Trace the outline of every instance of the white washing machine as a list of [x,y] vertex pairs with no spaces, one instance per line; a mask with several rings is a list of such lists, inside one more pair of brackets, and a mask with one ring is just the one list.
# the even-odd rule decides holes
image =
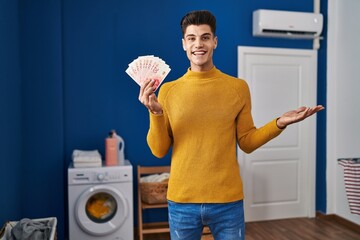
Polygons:
[[109,166],[86,168],[75,168],[71,166],[68,169],[68,193],[69,215],[69,240],[89,240],[93,239],[100,240],[134,240],[133,211],[133,181],[132,166],[129,161],[125,161],[125,165],[121,166]]

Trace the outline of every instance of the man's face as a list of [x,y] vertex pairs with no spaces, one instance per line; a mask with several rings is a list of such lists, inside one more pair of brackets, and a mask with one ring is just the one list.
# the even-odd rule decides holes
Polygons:
[[206,71],[210,70],[213,66],[212,55],[213,57],[213,51],[217,45],[217,37],[213,35],[210,26],[205,24],[203,25],[191,25],[187,27],[184,36],[182,40],[183,47],[186,52],[188,58],[190,62],[190,66],[192,71],[198,71],[196,72]]

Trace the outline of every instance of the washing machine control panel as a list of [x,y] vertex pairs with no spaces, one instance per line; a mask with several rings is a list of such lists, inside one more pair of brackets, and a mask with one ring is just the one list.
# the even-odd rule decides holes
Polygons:
[[127,182],[132,181],[132,168],[122,167],[102,167],[104,168],[88,169],[83,170],[77,169],[73,171],[69,171],[68,180],[69,185],[86,184],[93,184],[110,183]]

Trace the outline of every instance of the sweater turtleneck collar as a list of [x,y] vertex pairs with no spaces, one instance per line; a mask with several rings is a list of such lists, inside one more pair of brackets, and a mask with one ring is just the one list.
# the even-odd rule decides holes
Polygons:
[[208,71],[202,72],[197,72],[191,71],[191,70],[189,67],[185,75],[188,78],[204,79],[208,79],[215,78],[217,76],[218,72],[217,68],[214,66],[213,68]]

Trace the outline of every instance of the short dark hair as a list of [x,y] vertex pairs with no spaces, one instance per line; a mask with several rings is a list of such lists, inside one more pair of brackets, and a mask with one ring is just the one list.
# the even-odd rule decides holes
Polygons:
[[215,35],[216,29],[216,19],[215,17],[210,11],[206,10],[195,10],[197,11],[192,11],[188,13],[182,18],[180,23],[181,27],[182,33],[184,36],[187,27],[190,25],[200,25],[204,24],[209,25],[213,34]]

